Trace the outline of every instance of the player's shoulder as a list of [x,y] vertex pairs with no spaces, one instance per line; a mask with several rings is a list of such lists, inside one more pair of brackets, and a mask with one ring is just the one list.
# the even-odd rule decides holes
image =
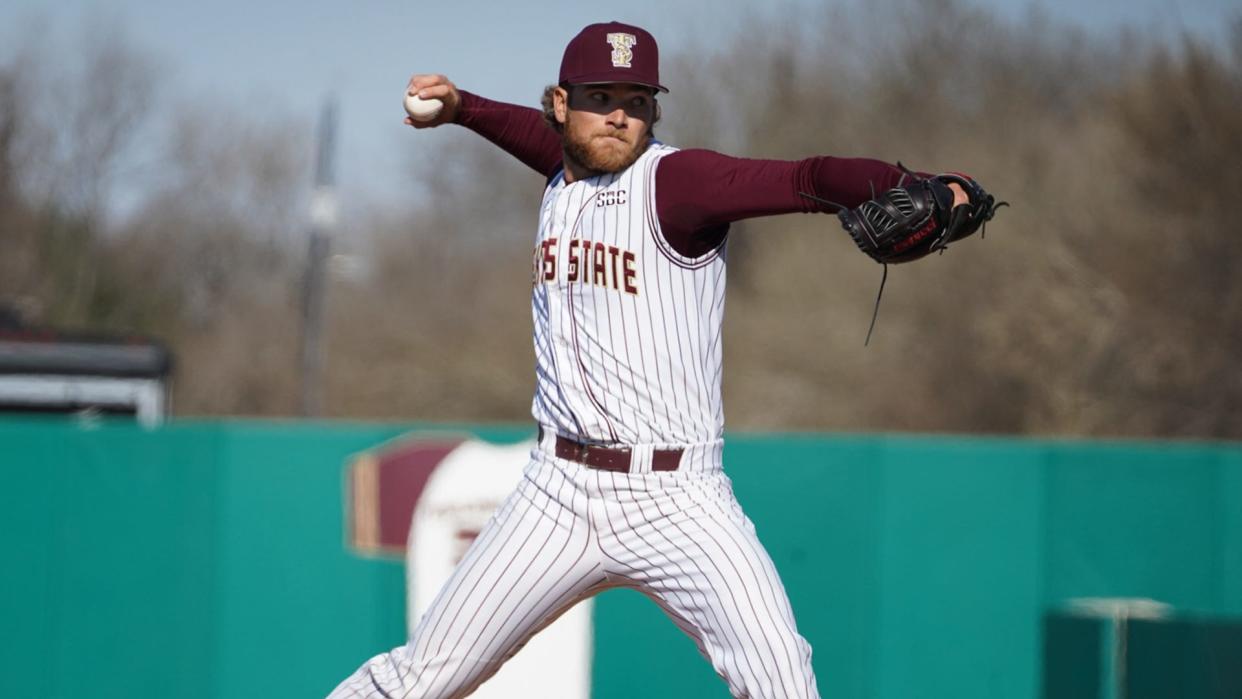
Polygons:
[[670,175],[674,173],[678,176],[694,177],[701,174],[706,175],[730,166],[736,159],[716,151],[702,148],[689,148],[685,149],[671,148],[659,161],[661,171]]

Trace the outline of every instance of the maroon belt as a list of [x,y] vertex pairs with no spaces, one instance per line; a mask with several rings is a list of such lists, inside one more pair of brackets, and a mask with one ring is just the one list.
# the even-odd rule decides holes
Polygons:
[[[556,457],[580,463],[594,469],[618,472],[631,472],[632,449],[628,447],[613,447],[583,444],[557,434],[555,446]],[[655,449],[652,453],[652,471],[677,471],[684,449]]]

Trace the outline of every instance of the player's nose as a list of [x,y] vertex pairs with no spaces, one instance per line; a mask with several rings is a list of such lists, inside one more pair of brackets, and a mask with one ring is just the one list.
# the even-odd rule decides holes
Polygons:
[[617,128],[624,128],[628,121],[628,115],[624,109],[619,107],[606,116],[606,119],[609,124]]

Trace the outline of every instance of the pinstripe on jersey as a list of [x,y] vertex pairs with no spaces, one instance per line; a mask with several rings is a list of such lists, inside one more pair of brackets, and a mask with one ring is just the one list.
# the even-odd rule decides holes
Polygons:
[[547,186],[541,206],[532,301],[537,385],[532,411],[537,422],[582,442],[671,445],[703,444],[718,441],[724,432],[721,392],[721,338],[725,293],[725,245],[697,259],[683,258],[667,244],[660,230],[654,203],[654,173],[660,159],[677,149],[655,143],[629,169],[566,184],[560,174]]

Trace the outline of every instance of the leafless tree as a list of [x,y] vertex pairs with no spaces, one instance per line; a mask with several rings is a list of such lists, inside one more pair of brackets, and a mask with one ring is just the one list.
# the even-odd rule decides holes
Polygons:
[[[1242,351],[1242,283],[1242,245],[1225,213],[1242,188],[1242,111],[1242,18],[1222,46],[1189,35],[1175,41],[1131,31],[1107,37],[1066,26],[1034,9],[1017,22],[961,0],[886,0],[787,19],[755,14],[738,35],[665,50],[670,93],[658,133],[668,142],[758,157],[869,156],[927,171],[966,170],[1011,204],[989,225],[986,239],[963,240],[943,255],[890,269],[875,337],[862,347],[882,270],[857,251],[831,216],[789,216],[735,224],[731,237],[725,380],[730,428],[933,431],[1228,438],[1242,437],[1242,377],[1232,365]],[[296,293],[309,186],[310,124],[292,116],[218,107],[209,118],[169,101],[148,58],[117,32],[84,48],[82,74],[92,87],[56,122],[44,110],[52,101],[33,48],[0,68],[0,295],[39,299],[52,321],[147,331],[169,339],[179,355],[177,410],[184,414],[292,414],[296,408]],[[418,200],[373,211],[348,223],[349,252],[365,260],[365,273],[335,278],[328,292],[327,408],[330,416],[441,420],[526,419],[532,385],[528,288],[540,178],[470,133],[445,129],[410,136],[444,153],[435,171],[411,175]],[[152,121],[166,137],[145,157],[156,176],[145,178],[124,221],[106,221],[135,128]]]

